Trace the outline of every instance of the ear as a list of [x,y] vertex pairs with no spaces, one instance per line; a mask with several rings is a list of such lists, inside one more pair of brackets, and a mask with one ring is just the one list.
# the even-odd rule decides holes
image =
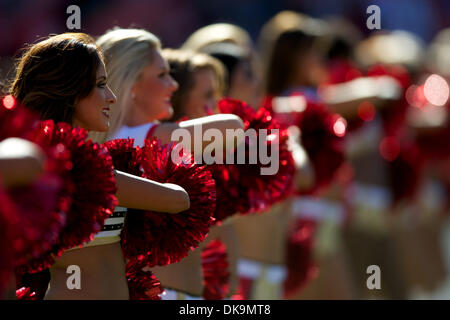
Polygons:
[[135,100],[136,98],[136,83],[134,84],[133,85],[130,90],[130,96],[132,100]]

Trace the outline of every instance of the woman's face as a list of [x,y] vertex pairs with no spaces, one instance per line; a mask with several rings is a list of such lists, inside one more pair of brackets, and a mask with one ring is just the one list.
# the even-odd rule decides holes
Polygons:
[[310,86],[315,87],[324,82],[327,78],[327,69],[325,64],[323,60],[319,58],[319,54],[313,50],[308,50],[307,52],[300,54],[297,63],[297,68],[295,69],[297,73],[296,81],[298,82],[293,85]]
[[109,119],[110,105],[116,103],[116,97],[106,83],[106,73],[103,61],[99,66],[97,73],[96,85],[88,96],[78,102],[75,108],[74,120],[73,121],[74,126],[78,126],[89,131],[93,131],[106,132],[109,127]]
[[248,103],[252,106],[256,108],[260,98],[260,82],[258,76],[253,72],[252,67],[249,61],[243,60],[236,66],[231,75],[231,79],[230,84],[227,95],[228,97],[244,101]]
[[141,121],[148,122],[167,119],[171,117],[173,113],[171,102],[171,98],[174,91],[178,90],[178,83],[170,76],[168,64],[161,55],[159,51],[155,50],[153,60],[149,65],[145,67],[137,80],[131,90],[132,102],[125,118],[129,118],[131,114],[138,115],[142,118]]
[[217,102],[220,97],[219,88],[219,84],[215,74],[211,69],[200,69],[193,74],[194,87],[188,92],[186,100],[183,106],[186,115],[190,118],[198,118],[207,115],[206,110],[207,108],[216,114]]

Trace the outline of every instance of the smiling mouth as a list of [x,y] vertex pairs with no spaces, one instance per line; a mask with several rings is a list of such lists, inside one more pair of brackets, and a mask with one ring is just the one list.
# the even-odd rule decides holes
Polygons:
[[110,115],[109,114],[110,109],[108,108],[104,108],[103,110],[102,108],[102,113],[105,117],[109,119]]

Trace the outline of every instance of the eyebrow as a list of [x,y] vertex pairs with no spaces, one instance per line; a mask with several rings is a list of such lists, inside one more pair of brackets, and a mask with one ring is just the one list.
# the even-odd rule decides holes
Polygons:
[[98,80],[106,80],[106,76],[101,76],[96,79]]

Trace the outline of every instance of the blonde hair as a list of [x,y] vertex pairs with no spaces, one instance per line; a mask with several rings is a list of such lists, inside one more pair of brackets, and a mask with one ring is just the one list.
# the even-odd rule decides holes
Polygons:
[[188,50],[164,49],[161,54],[168,63],[170,67],[170,75],[176,80],[179,85],[179,89],[172,95],[172,104],[174,111],[172,119],[176,121],[185,116],[183,108],[183,104],[186,100],[190,92],[195,85],[194,80],[194,73],[201,70],[210,70],[213,72],[218,83],[218,90],[220,95],[223,95],[225,87],[225,83],[226,71],[222,63],[217,59],[209,55]]
[[251,38],[246,30],[236,25],[225,23],[216,23],[203,27],[192,33],[182,46],[182,49],[197,51],[202,51],[203,48],[213,43],[230,42],[246,50],[250,50],[253,47]]
[[407,68],[411,71],[420,69],[422,65],[424,57],[425,46],[422,40],[417,36],[411,32],[400,30],[385,32],[378,32],[365,39],[358,44],[355,51],[357,61],[364,67],[368,67],[375,64],[400,64]]
[[110,126],[107,133],[94,132],[89,135],[94,141],[102,143],[115,134],[123,124],[127,109],[130,104],[131,96],[131,89],[144,68],[153,61],[155,50],[161,50],[161,45],[160,41],[154,34],[142,29],[125,29],[117,27],[108,31],[97,39],[97,43],[102,50],[105,58],[105,62],[109,86],[115,94],[117,98],[116,104],[112,106],[110,117]]
[[447,28],[440,31],[434,38],[429,47],[427,54],[426,60],[426,64],[430,71],[432,71],[435,73],[440,73],[445,76],[450,76],[450,28]]

